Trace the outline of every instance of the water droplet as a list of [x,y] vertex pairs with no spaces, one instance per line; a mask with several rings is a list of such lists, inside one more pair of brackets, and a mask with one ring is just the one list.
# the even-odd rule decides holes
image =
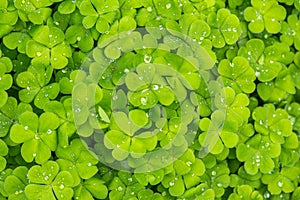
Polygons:
[[267,191],[264,195],[265,198],[270,198],[270,193],[268,192]]
[[129,179],[128,177],[128,181],[131,182],[134,180],[130,177]]
[[51,134],[52,132],[51,128],[50,130],[49,128],[47,131],[48,134]]
[[169,184],[171,187],[174,186],[175,183],[172,181],[170,182],[169,183]]
[[279,136],[280,135],[283,133],[280,131],[277,132]]
[[145,54],[144,57],[144,62],[148,64],[149,63],[151,62],[152,58],[152,56],[147,54]]
[[116,189],[119,191],[123,191],[123,190],[122,186],[120,186]]
[[216,175],[216,171],[212,171],[211,173],[213,177],[214,176]]
[[147,7],[147,11],[150,12],[152,12],[152,7],[148,6],[150,7]]
[[141,103],[142,105],[146,105],[147,103],[147,99],[143,97],[141,99]]
[[74,111],[78,113],[82,111],[80,110],[82,109],[78,108]]
[[90,163],[88,163],[87,166],[90,167],[93,165]]
[[159,88],[159,86],[157,85],[153,85],[153,90],[158,90]]
[[131,191],[131,195],[134,195],[136,193],[132,192]]
[[81,41],[81,37],[79,36],[75,39],[77,39],[77,41]]
[[277,186],[281,188],[283,186],[283,182],[279,181],[277,185],[279,185]]
[[192,162],[191,161],[187,161],[186,164],[187,166],[191,166],[192,164]]
[[33,153],[33,157],[36,157],[38,155],[35,153]]
[[217,185],[218,187],[222,187],[223,186],[222,183],[218,183]]
[[58,187],[62,190],[62,188],[63,190],[65,186],[62,184]]
[[166,5],[166,9],[170,9],[171,8],[171,4],[169,3],[167,4]]
[[24,128],[25,130],[29,130],[27,129],[30,127],[26,126]]
[[36,56],[40,57],[42,54],[41,52],[36,52]]

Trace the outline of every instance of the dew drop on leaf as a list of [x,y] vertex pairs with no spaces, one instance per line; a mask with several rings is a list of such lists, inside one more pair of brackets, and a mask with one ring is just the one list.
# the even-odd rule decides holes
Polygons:
[[153,90],[158,90],[159,88],[159,86],[157,85],[153,85]]
[[152,8],[149,6],[148,8],[147,6],[147,11],[150,12],[152,12]]
[[191,166],[192,164],[192,162],[191,161],[187,161],[186,164],[187,166]]
[[279,185],[277,186],[281,188],[283,186],[283,182],[279,181],[278,181],[277,185]]
[[223,185],[220,183],[217,184],[218,187],[222,187]]
[[271,193],[267,192],[264,194],[264,198],[270,198],[270,194]]
[[170,9],[171,8],[171,4],[169,3],[167,4],[166,5],[166,9]]
[[123,192],[123,190],[122,186],[120,186],[116,189],[121,192],[122,190]]
[[142,105],[146,105],[147,103],[147,99],[143,97],[141,99],[141,103]]
[[148,64],[149,63],[151,62],[152,58],[152,56],[147,54],[145,54],[144,57],[144,62]]

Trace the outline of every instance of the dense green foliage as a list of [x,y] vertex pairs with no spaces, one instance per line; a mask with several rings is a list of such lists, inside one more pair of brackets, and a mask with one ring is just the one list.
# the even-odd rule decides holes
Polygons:
[[295,0],[0,0],[0,199],[21,200],[77,199],[82,200],[98,199],[127,200],[201,200],[224,199],[236,200],[265,199],[300,200],[300,51],[300,0]]

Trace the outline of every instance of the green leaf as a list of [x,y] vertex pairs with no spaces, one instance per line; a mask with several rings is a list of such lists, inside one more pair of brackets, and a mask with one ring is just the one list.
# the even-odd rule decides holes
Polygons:
[[103,181],[99,179],[93,178],[90,179],[84,182],[84,185],[87,190],[95,197],[99,199],[105,199],[108,194],[108,190],[106,186],[105,186]]
[[147,124],[149,119],[148,118],[147,112],[146,114],[143,110],[134,109],[136,110],[131,110],[129,113],[129,120],[133,123],[139,127],[143,127]]
[[25,193],[27,197],[27,198],[31,199],[40,198],[38,199],[43,199],[56,200],[56,199],[52,191],[52,190],[51,186],[45,185],[29,184],[31,185],[27,185],[25,189]]
[[76,7],[75,2],[74,4],[72,0],[68,0],[63,2],[58,6],[58,11],[63,14],[68,14],[72,13],[75,9]]
[[47,184],[52,183],[52,182],[58,173],[59,171],[59,167],[57,163],[53,161],[49,161],[40,166],[38,166],[36,165],[30,168],[28,172],[28,176],[29,180],[33,183],[42,184]]

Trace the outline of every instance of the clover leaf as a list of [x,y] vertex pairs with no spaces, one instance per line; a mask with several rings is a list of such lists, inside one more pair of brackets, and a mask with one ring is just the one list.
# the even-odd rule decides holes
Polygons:
[[87,52],[93,49],[94,43],[94,42],[91,31],[90,30],[86,30],[81,24],[75,24],[73,25],[68,27],[65,34],[66,41],[74,47],[79,48],[84,52]]
[[[207,122],[210,123],[208,126],[203,128],[204,131],[207,131],[202,135],[200,135],[199,140],[200,144],[204,145],[204,146],[208,145],[209,148],[214,148],[213,152],[216,154],[220,153],[223,149],[222,141],[226,147],[231,148],[235,146],[238,142],[239,138],[237,134],[239,128],[243,126],[244,123],[247,123],[250,113],[249,109],[246,107],[249,103],[248,97],[243,94],[239,94],[235,96],[234,90],[228,87],[223,89],[220,95],[216,95],[215,99],[216,106],[221,110],[216,110],[211,117],[211,122],[206,120],[202,120],[203,124]],[[210,139],[203,139],[210,134],[214,139],[216,136],[220,136],[215,142]],[[202,126],[200,120],[200,129]]]
[[273,170],[275,166],[274,162],[272,158],[277,158],[280,154],[281,148],[280,144],[271,142],[268,136],[262,136],[258,134],[253,137],[246,142],[246,144],[239,144],[236,150],[238,160],[242,162],[245,162],[245,166],[244,164],[245,169],[248,174],[253,175],[257,174],[259,170],[263,173],[267,173]]
[[277,169],[277,170],[270,174],[266,174],[262,176],[262,181],[264,184],[268,184],[268,191],[273,195],[280,194],[282,191],[286,193],[289,193],[293,191],[297,185],[297,179],[294,177],[297,177],[299,174],[299,170],[297,167],[293,167],[287,168],[289,167],[285,167],[280,170]]
[[169,190],[169,191],[172,196],[181,196],[184,192],[185,188],[183,178],[182,180],[182,176],[178,176],[174,174],[169,174],[165,176],[162,182],[163,186],[170,189]]
[[279,73],[285,64],[291,63],[293,58],[293,54],[290,50],[287,44],[281,43],[275,43],[267,47],[266,47],[262,40],[256,39],[252,39],[247,42],[245,47],[240,48],[238,54],[248,59],[249,62],[252,68],[256,71],[255,74],[260,82],[267,82],[273,80]]
[[74,181],[73,185],[77,187],[81,180],[82,179],[88,179],[92,177],[96,174],[98,170],[96,166],[95,166],[98,162],[98,161],[94,154],[88,150],[86,146],[82,141],[78,139],[73,139],[75,140],[72,140],[69,146],[65,148],[60,146],[57,147],[56,153],[59,159],[57,161],[58,164],[61,169],[69,172],[72,176],[74,180]]
[[300,105],[298,103],[294,102],[293,103],[287,106],[286,109],[289,115],[289,118],[293,126],[293,130],[295,130],[298,134],[300,130],[299,115],[300,117]]
[[288,137],[287,138],[285,142],[282,146],[282,148],[280,158],[280,163],[284,166],[290,167],[294,166],[297,162],[299,158],[299,156],[297,153],[296,149],[298,148],[299,144],[298,139],[297,141],[297,136],[295,133],[291,133],[293,134]]
[[26,196],[24,191],[26,186],[29,182],[27,177],[28,169],[24,166],[20,166],[16,168],[15,168],[12,173],[8,176],[6,178],[4,184],[4,189],[8,194],[8,199],[17,199],[21,200],[22,199],[28,199]]
[[152,2],[154,3],[154,5],[157,10],[158,15],[162,15],[161,16],[171,20],[178,20],[180,16],[181,12],[181,10],[179,6],[177,1],[172,0],[168,0],[163,2],[161,2],[157,0],[156,0]]
[[260,134],[269,136],[271,141],[275,143],[283,144],[285,140],[285,137],[291,136],[292,132],[292,125],[289,119],[288,118],[288,114],[285,110],[281,109],[276,109],[275,111],[275,108],[273,104],[265,104],[264,107],[257,107],[254,111],[252,115],[252,116],[255,121],[254,125],[257,132],[262,133]]
[[222,77],[225,86],[230,86],[238,93],[240,92],[251,93],[255,90],[255,86],[254,81],[256,79],[254,70],[249,66],[248,62],[245,58],[241,57],[235,57],[231,63],[229,60],[223,60],[220,62],[218,70]]
[[299,52],[295,54],[294,61],[295,64],[291,64],[288,69],[291,77],[295,86],[295,87],[299,89],[300,85],[300,83],[299,76],[298,76],[300,68],[299,69],[300,65],[300,54]]
[[28,33],[14,32],[13,32],[3,37],[3,42],[7,48],[11,49],[17,49],[21,53],[25,53],[26,51],[26,44],[30,39],[30,35],[29,37]]
[[241,29],[239,19],[228,10],[229,9],[221,8],[223,9],[219,9],[217,13],[213,13],[209,15],[207,20],[209,24],[213,24],[210,36],[212,41],[212,45],[217,48],[221,48],[225,46],[227,44],[231,45],[235,43],[238,39],[241,33]]
[[239,186],[240,185],[248,185],[252,187],[252,188],[259,189],[261,186],[261,176],[262,176],[261,172],[259,172],[254,175],[249,174],[245,169],[245,167],[243,166],[238,169],[238,174],[231,174],[230,177],[230,187],[235,187],[235,188]]
[[6,144],[3,140],[0,139],[0,145],[1,149],[0,154],[0,171],[4,170],[6,167],[6,159],[3,157],[6,156],[8,153],[8,148]]
[[283,34],[280,36],[280,40],[291,46],[292,44],[298,51],[300,48],[300,42],[299,38],[300,30],[298,26],[299,24],[300,23],[298,18],[297,15],[289,15],[287,19],[287,22],[282,22],[282,28],[280,32]]
[[39,2],[37,1],[28,1],[16,0],[16,2],[14,2],[15,7],[18,9],[20,19],[25,22],[31,21],[33,24],[43,24],[51,14],[52,12],[52,10],[47,6],[50,6],[54,3],[48,0]]
[[7,34],[13,30],[13,26],[17,23],[18,19],[18,12],[15,6],[12,2],[6,0],[1,2],[0,23],[1,30],[0,33],[0,37],[1,37]]
[[9,195],[4,189],[4,183],[6,178],[10,175],[11,175],[13,170],[9,168],[7,169],[6,169],[0,172],[0,195],[2,196],[0,196],[2,199],[6,199],[4,198],[9,196]]
[[207,174],[206,172],[201,178],[203,179],[203,182],[207,184],[209,188],[213,189],[216,198],[217,198],[223,195],[225,191],[225,187],[226,189],[229,185],[230,181],[229,173],[229,169],[226,163],[224,162],[220,162],[220,163],[216,165],[212,168],[207,170]]
[[78,128],[78,134],[82,136],[86,137],[90,136],[93,132],[94,129],[99,129],[101,128],[99,123],[100,119],[99,120],[100,116],[97,113],[98,109],[97,108],[97,104],[102,100],[103,96],[103,92],[101,88],[95,83],[87,83],[79,82],[79,83],[75,85],[73,90],[72,107],[73,112],[74,116],[74,121],[76,125]]
[[215,193],[213,189],[209,188],[209,186],[205,183],[201,183],[201,184],[196,186],[196,187],[186,190],[186,191],[181,197],[181,198],[192,199],[199,198],[204,200],[205,199],[214,199],[215,197]]
[[55,99],[57,96],[59,92],[59,85],[58,83],[54,83],[48,84],[51,78],[52,72],[53,72],[53,68],[52,67],[44,68],[45,67],[30,66],[27,71],[18,74],[16,81],[18,85],[22,88],[25,88],[19,91],[19,97],[22,102],[27,103],[31,103],[34,99],[34,104],[39,108],[43,108],[43,107],[45,103],[50,101],[50,99]]
[[[269,102],[279,102],[285,99],[286,99],[289,94],[295,94],[296,90],[292,75],[288,69],[283,69],[274,80],[270,82],[260,83],[257,86],[257,91],[259,95],[264,101]],[[273,91],[271,92],[266,92],[268,91]],[[293,70],[292,68],[289,69]]]
[[25,112],[19,116],[19,123],[15,124],[11,127],[10,133],[10,137],[12,141],[18,144],[23,144],[21,148],[21,154],[26,162],[31,162],[34,160],[38,163],[43,163],[47,161],[51,156],[51,151],[55,151],[57,144],[57,135],[56,130],[59,125],[59,118],[55,114],[48,112],[43,113],[39,118],[35,113],[29,112]]
[[120,8],[119,2],[115,0],[113,1],[100,0],[100,1],[95,0],[91,1],[87,0],[83,0],[85,1],[82,1],[79,7],[80,12],[84,17],[82,22],[85,28],[88,29],[94,26],[95,26],[98,32],[103,33],[109,30],[110,26],[119,16],[119,6]]
[[68,1],[63,1],[63,2],[59,4],[58,11],[59,12],[63,14],[68,14],[73,13],[76,8],[76,2],[75,2],[71,0],[66,0]]
[[260,33],[265,29],[270,33],[271,33],[275,34],[279,32],[281,28],[281,24],[280,22],[285,19],[286,15],[286,11],[283,6],[279,5],[277,1],[270,0],[265,2],[266,1],[258,0],[252,0],[251,2],[252,6],[245,9],[244,13],[244,17],[246,21],[250,22],[249,24],[249,28],[251,32],[256,33]]
[[54,69],[61,69],[65,67],[68,63],[68,59],[72,54],[70,46],[64,42],[65,36],[61,29],[56,27],[42,26],[35,26],[29,32],[33,40],[28,40],[26,47],[26,52],[29,57],[33,58],[32,63],[43,64],[47,66],[49,62]]
[[104,181],[103,181],[100,179],[94,178],[90,178],[82,183],[81,185],[77,186],[74,190],[74,199],[91,199],[91,200],[95,198],[100,199],[104,199],[107,197],[108,191],[107,187],[104,185]]
[[10,74],[8,74],[12,69],[13,65],[11,60],[7,57],[4,57],[0,58],[0,100],[0,108],[5,104],[8,98],[8,95],[5,90],[7,90],[11,88],[13,82],[12,77]]
[[6,136],[14,122],[18,121],[19,118],[21,114],[27,111],[31,111],[32,113],[32,108],[29,104],[21,103],[18,104],[17,100],[16,99],[12,97],[8,97],[6,104],[0,109],[0,120],[1,118],[0,136],[2,137]]
[[237,187],[235,193],[230,194],[229,198],[228,198],[229,200],[238,199],[255,199],[262,200],[263,198],[263,196],[257,191],[253,191],[252,187],[248,185],[241,185]]
[[60,171],[59,166],[56,162],[52,161],[48,161],[40,166],[36,164],[30,168],[28,172],[28,178],[31,182],[25,188],[25,193],[28,199],[34,199],[38,198],[45,199],[43,198],[54,199],[71,199],[73,195],[73,191],[71,187],[73,184],[73,180],[72,176],[69,172],[65,171]]
[[43,109],[44,109],[45,112],[51,112],[57,115],[59,118],[61,122],[59,127],[58,128],[58,139],[59,143],[62,147],[66,147],[69,143],[69,138],[75,133],[76,129],[74,122],[74,120],[72,110],[72,100],[71,98],[67,98],[62,101],[64,102],[53,101],[46,103]]

